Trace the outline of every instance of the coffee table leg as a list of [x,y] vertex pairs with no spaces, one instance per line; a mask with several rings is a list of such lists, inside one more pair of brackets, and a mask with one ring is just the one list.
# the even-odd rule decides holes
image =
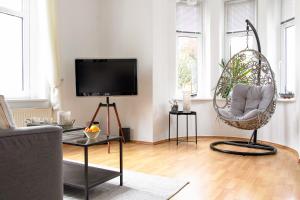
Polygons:
[[88,147],[84,147],[84,167],[85,183],[85,199],[87,200],[89,199],[89,195],[88,182]]
[[119,149],[120,153],[119,151],[120,159],[120,186],[123,186],[123,147],[122,140],[120,137],[119,142]]

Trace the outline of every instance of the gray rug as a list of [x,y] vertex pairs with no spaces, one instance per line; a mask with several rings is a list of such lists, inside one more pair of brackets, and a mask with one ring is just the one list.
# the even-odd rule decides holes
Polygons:
[[[123,186],[119,186],[119,178],[115,178],[108,182],[98,186],[91,190],[90,191],[90,198],[93,200],[143,200],[164,200],[169,199],[176,194],[189,183],[186,181],[181,181],[169,178],[130,171],[124,170],[124,179]],[[64,195],[64,200],[75,200],[84,199],[83,191],[70,188],[65,188]],[[90,165],[96,167],[101,167],[96,165]],[[112,169],[110,168],[104,167],[107,169]]]

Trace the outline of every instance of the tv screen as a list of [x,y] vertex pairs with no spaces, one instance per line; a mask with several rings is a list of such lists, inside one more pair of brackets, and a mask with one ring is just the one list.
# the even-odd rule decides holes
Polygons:
[[76,85],[76,96],[107,96],[130,95],[137,95],[137,59],[75,59]]

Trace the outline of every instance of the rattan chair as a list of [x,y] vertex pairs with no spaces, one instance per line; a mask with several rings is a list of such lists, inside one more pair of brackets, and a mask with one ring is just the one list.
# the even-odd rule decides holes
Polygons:
[[[221,141],[215,142],[210,145],[211,149],[220,152],[241,155],[269,155],[274,154],[278,151],[274,147],[257,142],[257,130],[267,124],[275,111],[277,94],[276,89],[276,84],[273,72],[265,56],[261,54],[261,49],[259,39],[256,31],[252,24],[246,19],[248,33],[250,28],[252,29],[256,38],[258,47],[258,51],[246,48],[233,56],[225,66],[215,89],[213,105],[219,119],[229,125],[241,129],[254,131],[249,141]],[[221,143],[223,145],[229,145],[255,149],[259,149],[259,151],[237,151],[220,148]]]

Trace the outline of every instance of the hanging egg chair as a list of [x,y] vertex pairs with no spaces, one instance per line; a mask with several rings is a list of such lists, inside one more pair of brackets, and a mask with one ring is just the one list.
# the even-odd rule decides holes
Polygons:
[[[275,111],[277,94],[276,89],[276,84],[274,74],[268,61],[265,56],[261,52],[261,48],[259,38],[256,30],[249,20],[246,20],[247,28],[247,48],[234,55],[225,66],[215,89],[213,101],[213,105],[219,119],[231,126],[245,130],[253,130],[253,133],[249,141],[219,141],[215,142],[210,145],[211,149],[218,152],[240,155],[251,155],[255,156],[276,154],[277,150],[272,146],[262,144],[257,142],[257,130],[267,124]],[[257,43],[258,50],[248,49],[248,42],[249,28],[251,28],[255,36]],[[225,149],[223,145],[237,146],[239,147],[259,150],[257,151],[238,151]],[[225,99],[225,103],[219,100],[220,99]],[[217,145],[222,145],[222,148]]]

